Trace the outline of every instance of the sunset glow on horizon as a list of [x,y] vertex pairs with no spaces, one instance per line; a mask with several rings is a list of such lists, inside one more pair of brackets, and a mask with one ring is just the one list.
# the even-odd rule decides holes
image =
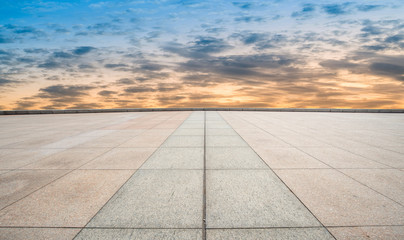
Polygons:
[[298,1],[284,0],[262,1],[198,1],[194,0],[114,1],[31,1],[0,0],[0,110],[25,109],[71,109],[177,107],[245,107],[322,108],[404,108],[404,3],[398,0],[376,1]]

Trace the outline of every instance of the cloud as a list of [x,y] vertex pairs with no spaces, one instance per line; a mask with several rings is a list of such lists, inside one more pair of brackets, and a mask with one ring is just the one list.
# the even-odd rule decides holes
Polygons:
[[327,4],[322,6],[322,10],[326,13],[330,15],[335,16],[343,15],[349,13],[349,7],[353,4],[350,2],[344,2],[346,3],[336,4]]
[[30,109],[38,105],[38,102],[33,100],[20,99],[22,100],[18,100],[15,104],[16,104],[16,108],[15,106],[14,110],[19,110]]
[[242,17],[237,17],[233,19],[237,22],[243,22],[247,23],[254,22],[264,22],[265,20],[265,18],[258,16],[240,16]]
[[300,19],[306,19],[311,17],[315,11],[316,10],[316,6],[313,4],[304,4],[302,10],[294,12],[291,15],[292,17]]
[[149,87],[135,86],[137,87],[130,87],[123,90],[127,93],[139,93],[152,92],[156,92],[157,90],[153,88]]
[[30,63],[36,62],[35,61],[35,59],[31,58],[24,57],[21,57],[16,59],[18,61],[16,62],[22,63],[27,63],[25,64]]
[[204,36],[204,37],[200,36],[195,39],[195,41],[190,42],[186,45],[171,42],[166,44],[162,48],[164,51],[172,53],[188,58],[204,58],[208,57],[211,53],[219,53],[233,48],[233,46],[229,45],[227,42],[220,38],[208,37]]
[[232,4],[235,6],[240,8],[244,10],[251,9],[251,8],[253,5],[252,3],[248,2],[233,2]]
[[79,64],[78,67],[80,69],[84,69],[82,70],[89,69],[94,69],[95,67],[93,65],[89,64]]
[[0,44],[3,44],[10,43],[14,42],[13,39],[6,37],[5,37],[1,35],[0,36]]
[[128,67],[128,65],[126,64],[121,63],[119,64],[105,64],[104,67],[107,68],[112,68],[110,69],[117,68],[121,68]]
[[24,49],[24,52],[31,54],[38,54],[43,53],[41,54],[45,53],[48,53],[48,50],[47,49],[37,48],[27,48],[29,49]]
[[43,63],[38,65],[38,68],[53,69],[61,68],[62,66],[61,64],[55,61],[51,60],[47,60],[47,61]]
[[57,85],[52,85],[45,88],[41,88],[39,91],[42,93],[38,96],[42,98],[55,98],[74,97],[79,97],[83,96],[88,95],[87,91],[95,88],[95,87],[87,85],[63,85],[59,84]]
[[391,77],[395,79],[400,81],[404,81],[404,65],[398,65],[389,63],[381,62],[375,62],[370,65],[370,70],[374,73],[379,75]]
[[96,48],[88,46],[80,46],[82,47],[78,47],[73,50],[73,54],[78,55],[83,55],[88,53],[96,49]]
[[2,86],[15,82],[4,78],[0,78],[0,86]]
[[231,36],[239,39],[246,45],[254,45],[257,50],[265,50],[263,49],[273,48],[277,47],[280,43],[284,43],[287,42],[287,38],[285,35],[279,34],[259,33],[244,32],[240,33],[236,33]]
[[370,25],[364,27],[360,30],[365,33],[361,35],[364,37],[367,37],[373,35],[380,35],[384,33],[383,29],[382,28]]
[[58,51],[59,52],[54,52],[53,55],[54,58],[59,58],[70,59],[75,57],[75,56],[69,53]]
[[72,106],[68,107],[68,109],[94,109],[101,108],[104,106],[98,103],[76,103]]
[[99,92],[98,91],[98,95],[106,97],[111,97],[109,96],[113,95],[118,93],[116,91],[104,90]]
[[381,9],[385,7],[384,5],[376,5],[362,4],[364,5],[360,5],[356,6],[357,10],[363,12],[367,12]]
[[122,78],[118,80],[117,79],[116,84],[121,85],[131,85],[137,83],[133,80],[128,78]]
[[349,62],[346,60],[326,60],[319,63],[320,65],[326,68],[335,69],[352,69],[357,67],[360,65],[353,63]]
[[404,35],[402,34],[398,34],[396,35],[390,36],[385,39],[385,42],[388,43],[398,43],[403,41],[404,39]]

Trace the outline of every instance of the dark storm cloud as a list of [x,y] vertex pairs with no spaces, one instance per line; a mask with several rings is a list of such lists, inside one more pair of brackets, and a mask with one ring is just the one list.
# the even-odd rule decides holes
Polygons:
[[96,48],[89,46],[80,46],[82,47],[78,47],[73,50],[73,54],[78,55],[83,55],[88,53],[96,49]]
[[294,18],[302,19],[306,19],[312,16],[313,16],[314,13],[316,9],[316,6],[313,4],[304,4],[301,10],[299,11],[294,12],[290,15]]
[[387,76],[395,79],[400,81],[404,81],[404,65],[400,65],[382,62],[375,62],[370,65],[370,70],[374,73],[378,75]]
[[353,2],[344,2],[346,3],[334,4],[327,4],[322,6],[322,10],[329,15],[333,16],[337,16],[346,14],[350,12],[349,8],[351,7],[352,3]]

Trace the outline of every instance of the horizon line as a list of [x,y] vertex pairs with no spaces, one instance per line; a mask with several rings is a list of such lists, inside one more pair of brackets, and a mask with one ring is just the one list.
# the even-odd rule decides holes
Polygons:
[[147,112],[170,111],[256,111],[279,112],[335,112],[358,113],[404,113],[404,109],[366,109],[344,108],[220,108],[209,107],[205,108],[127,108],[105,109],[54,109],[32,110],[0,110],[0,115],[17,115],[40,114],[60,114],[83,113],[101,113],[124,112]]

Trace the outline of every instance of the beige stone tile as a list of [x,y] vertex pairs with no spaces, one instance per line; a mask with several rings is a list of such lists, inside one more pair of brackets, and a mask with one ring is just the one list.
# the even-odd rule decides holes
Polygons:
[[335,168],[388,168],[388,166],[379,163],[363,157],[335,147],[320,148],[304,147],[300,147],[301,150],[323,162]]
[[98,157],[92,161],[84,165],[81,169],[138,169],[151,155],[157,148],[115,148],[110,151]]
[[76,145],[75,148],[93,148],[97,147],[104,148],[109,148],[116,147],[134,137],[128,136],[110,136],[106,135],[108,136],[103,136],[96,138],[98,139],[93,139],[89,141]]
[[68,172],[67,170],[16,170],[0,175],[0,209],[24,197]]
[[331,227],[327,229],[339,240],[396,240],[400,240],[404,239],[404,226],[383,226],[377,227],[379,226],[369,227],[363,227],[357,226],[359,227]]
[[257,229],[207,229],[207,239],[222,240],[228,239],[237,240],[244,240],[248,239],[261,240],[290,240],[294,239],[299,240],[330,240],[334,239],[331,235],[325,228],[316,227],[314,228],[279,228]]
[[83,227],[97,212],[106,202],[133,173],[133,170],[76,170],[52,183],[10,206],[0,211],[0,226],[41,227]]
[[5,240],[29,239],[42,240],[68,240],[73,239],[80,230],[79,228],[0,228],[0,239]]
[[143,148],[155,148],[160,146],[167,138],[167,136],[161,135],[154,135],[140,136],[140,135],[125,142],[118,147]]
[[7,148],[1,149],[0,147],[0,160],[4,158],[6,155],[18,153],[19,152],[23,150],[19,149],[5,149]]
[[404,205],[404,172],[396,169],[342,169],[341,171],[349,176],[371,188],[379,192]]
[[252,147],[267,147],[271,148],[278,147],[292,147],[291,145],[279,139],[274,137],[267,134],[263,135],[261,134],[259,135],[241,135],[242,138]]
[[16,169],[39,160],[56,153],[64,150],[66,149],[26,149],[28,150],[23,150],[19,152],[1,157],[0,160],[0,169]]
[[198,240],[202,240],[202,229],[118,229],[90,229],[86,228],[77,236],[76,240],[81,240],[94,239],[101,240],[114,239],[129,240],[133,239],[140,240],[149,240],[153,239],[158,240],[182,240],[187,239]]
[[392,167],[399,168],[404,168],[404,154],[387,150],[380,148],[374,147],[370,147],[372,148],[355,148],[351,149],[351,151],[366,158],[385,164]]
[[306,170],[274,170],[278,175],[295,194],[325,226],[346,226],[369,225],[390,225],[404,224],[404,207],[364,186],[341,173],[332,169],[308,169]]
[[37,161],[31,164],[25,166],[21,169],[75,169],[92,160],[98,156],[110,150],[110,148],[75,148],[71,149],[68,149],[64,151],[56,153],[43,159]]
[[284,168],[330,168],[330,167],[321,162],[314,158],[295,148],[271,148],[263,146],[253,148],[258,154],[270,167],[275,169]]

